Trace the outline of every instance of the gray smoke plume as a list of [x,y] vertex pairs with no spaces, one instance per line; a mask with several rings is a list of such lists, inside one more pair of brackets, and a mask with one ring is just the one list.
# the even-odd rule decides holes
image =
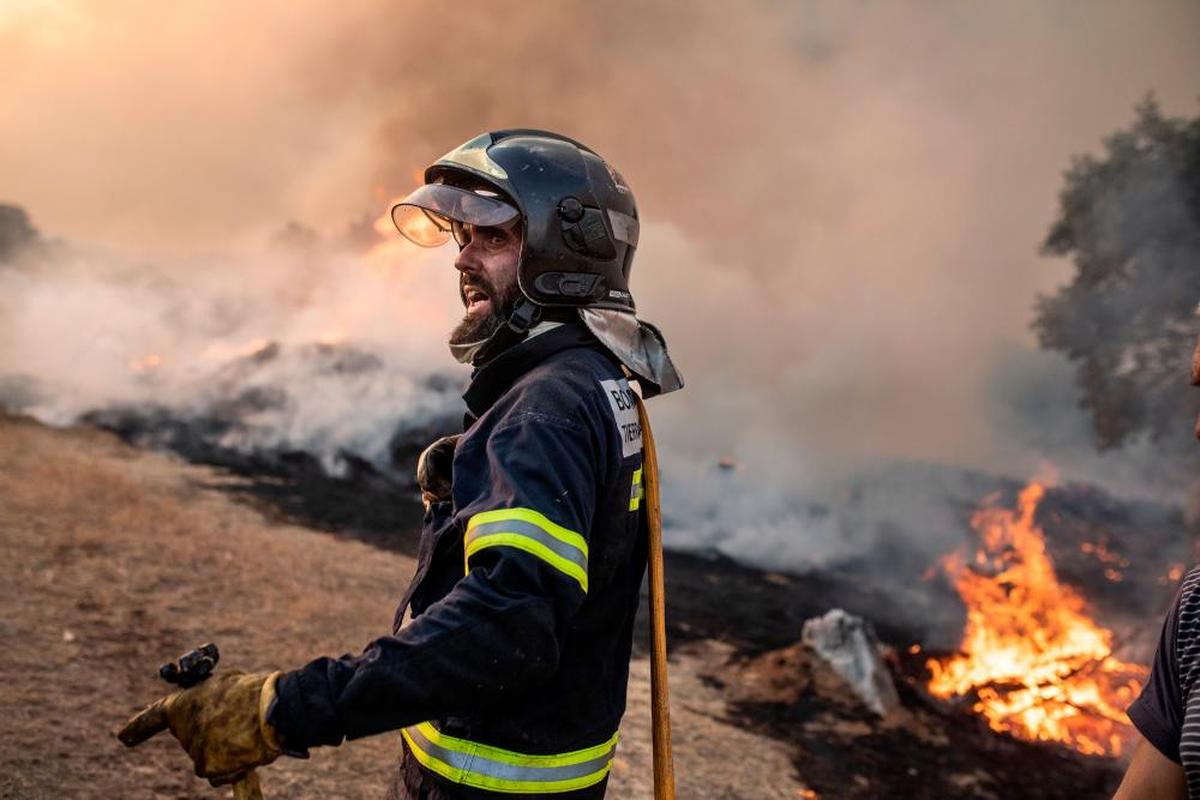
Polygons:
[[448,330],[455,319],[457,300],[428,277],[435,268],[417,258],[400,269],[388,258],[344,249],[273,247],[252,255],[205,256],[147,267],[104,252],[61,244],[51,253],[25,252],[0,270],[0,404],[53,424],[70,424],[89,414],[119,409],[168,410],[177,419],[208,420],[214,445],[240,452],[283,450],[311,453],[334,475],[343,471],[349,456],[388,471],[392,438],[402,430],[424,430],[436,421],[458,416],[462,376],[443,369],[444,353],[435,336],[411,331]]
[[[370,451],[377,431],[453,392],[419,389],[447,363],[441,341],[458,312],[447,252],[421,253],[404,245],[316,256],[262,250],[281,220],[297,219],[327,242],[412,187],[422,166],[483,129],[516,126],[550,127],[586,141],[620,168],[638,194],[645,226],[632,285],[644,317],[661,325],[689,382],[688,390],[654,403],[680,541],[711,544],[735,526],[769,562],[783,540],[796,555],[863,549],[817,511],[848,475],[891,459],[932,461],[1024,475],[1068,448],[1023,441],[996,419],[1017,388],[999,381],[996,369],[1015,351],[1037,358],[1028,328],[1033,297],[1065,279],[1067,267],[1037,256],[1068,159],[1127,122],[1135,101],[1153,88],[1169,113],[1191,108],[1200,89],[1200,6],[1184,0],[1148,4],[1027,2],[949,7],[940,4],[794,3],[501,2],[450,9],[444,4],[345,0],[334,15],[317,0],[265,3],[238,10],[194,0],[148,6],[139,0],[22,4],[0,9],[0,186],[48,231],[80,244],[56,259],[2,272],[0,374],[29,376],[37,384],[39,417],[59,423],[112,403],[196,404],[220,367],[273,341],[293,355],[320,341],[351,344],[381,360],[377,387],[279,374],[303,406],[265,417],[255,436],[337,452],[347,443]],[[696,498],[738,497],[711,509]],[[721,457],[743,465],[742,472],[715,467]]]

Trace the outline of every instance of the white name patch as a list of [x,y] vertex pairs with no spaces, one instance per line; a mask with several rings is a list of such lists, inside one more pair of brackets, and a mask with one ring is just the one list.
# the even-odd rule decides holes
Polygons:
[[642,451],[642,432],[635,394],[625,379],[600,381],[611,406],[622,444],[622,457],[626,458]]

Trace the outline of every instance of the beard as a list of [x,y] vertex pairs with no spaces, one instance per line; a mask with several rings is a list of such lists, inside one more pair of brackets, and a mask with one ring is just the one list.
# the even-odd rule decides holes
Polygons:
[[450,333],[448,343],[452,345],[464,345],[486,340],[506,324],[513,311],[520,293],[519,287],[515,283],[504,292],[499,294],[494,286],[481,275],[468,280],[465,275],[460,281],[460,295],[465,298],[463,294],[467,286],[472,286],[484,292],[490,300],[488,313],[481,315],[466,315]]

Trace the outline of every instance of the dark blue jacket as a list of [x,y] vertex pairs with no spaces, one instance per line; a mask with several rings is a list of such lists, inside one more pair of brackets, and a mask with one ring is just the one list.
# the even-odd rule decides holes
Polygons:
[[[487,790],[483,796],[569,792],[602,796],[625,702],[633,624],[646,563],[646,525],[641,499],[642,439],[636,404],[619,365],[580,324],[566,324],[521,343],[476,372],[466,395],[467,427],[454,453],[452,502],[435,503],[426,516],[415,576],[399,609],[394,635],[374,641],[361,655],[319,659],[281,678],[271,718],[290,750],[402,728],[407,754],[433,782]],[[401,628],[406,607],[413,619]]]

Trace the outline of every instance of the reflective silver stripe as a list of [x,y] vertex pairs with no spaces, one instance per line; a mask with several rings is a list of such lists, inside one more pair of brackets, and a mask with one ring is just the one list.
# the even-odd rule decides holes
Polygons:
[[511,519],[479,524],[467,532],[464,543],[468,551],[488,546],[486,542],[475,545],[477,541],[485,539],[490,535],[505,533],[518,534],[539,543],[558,556],[579,566],[586,575],[588,562],[586,553],[550,534],[535,524],[521,520]]
[[597,783],[608,774],[617,744],[616,734],[603,745],[562,755],[527,755],[499,749],[442,734],[430,723],[422,723],[402,730],[403,735],[418,761],[427,768],[457,783],[503,792],[518,793],[568,791]]
[[631,246],[636,247],[638,243],[640,231],[640,222],[633,217],[608,208],[608,216],[614,232],[614,238]]

